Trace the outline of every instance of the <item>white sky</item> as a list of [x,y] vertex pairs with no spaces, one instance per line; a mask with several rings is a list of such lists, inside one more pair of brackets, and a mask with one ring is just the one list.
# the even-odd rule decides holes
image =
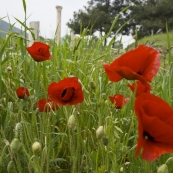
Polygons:
[[[40,21],[40,35],[44,36],[45,37],[53,38],[54,33],[56,29],[56,20],[57,12],[55,7],[59,5],[63,7],[61,15],[61,35],[62,37],[67,34],[70,30],[66,25],[70,18],[73,19],[73,13],[74,11],[78,11],[80,9],[84,9],[83,5],[87,5],[87,0],[25,0],[27,8],[27,17],[29,17],[27,21],[27,26],[29,26],[29,22],[34,21]],[[8,15],[10,19],[11,24],[17,21],[14,18],[14,17],[18,19],[23,22],[24,20],[24,12],[22,0],[0,0],[0,18],[4,17]],[[16,23],[15,25],[16,27],[20,27],[20,23]],[[8,18],[6,18],[2,20],[4,20],[8,22]]]

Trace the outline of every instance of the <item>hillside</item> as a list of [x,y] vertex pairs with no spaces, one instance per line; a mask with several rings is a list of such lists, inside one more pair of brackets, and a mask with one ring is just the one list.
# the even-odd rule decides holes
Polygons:
[[[139,40],[138,39],[138,44],[145,44],[150,45],[159,49],[160,49],[165,52],[166,50],[167,52],[168,44],[168,40],[167,35],[166,33],[162,33],[160,34],[155,35],[151,36],[148,36],[143,38]],[[169,32],[168,36],[169,34],[169,37],[170,45],[173,46],[173,32]],[[130,45],[129,48],[129,49],[134,48],[134,43]]]
[[[7,32],[8,33],[10,29],[10,24],[8,22],[1,20],[0,21],[0,36],[5,36]],[[22,31],[16,27],[14,25],[11,30],[13,32],[23,33],[22,32]]]

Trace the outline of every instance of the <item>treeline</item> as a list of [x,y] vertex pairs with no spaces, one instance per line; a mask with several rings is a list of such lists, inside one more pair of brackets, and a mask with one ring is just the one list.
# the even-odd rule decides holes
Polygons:
[[126,35],[132,34],[133,36],[137,32],[139,38],[157,33],[166,31],[166,22],[171,31],[173,28],[173,4],[172,0],[89,0],[83,10],[81,8],[78,12],[74,12],[73,17],[67,24],[68,27],[74,30],[76,34],[80,33],[84,28],[90,29],[88,34],[92,34],[96,31],[99,31],[101,35],[104,31],[104,33],[108,33],[113,21],[118,14],[119,18],[115,26],[112,31],[116,32],[122,25],[121,34]]

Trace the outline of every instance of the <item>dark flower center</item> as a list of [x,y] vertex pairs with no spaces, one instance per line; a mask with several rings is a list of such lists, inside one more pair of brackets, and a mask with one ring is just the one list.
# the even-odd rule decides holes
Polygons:
[[140,75],[141,75],[143,74],[139,71],[139,72],[136,73]]
[[44,55],[45,51],[45,49],[43,48],[39,48],[38,51],[39,54]]
[[143,137],[147,140],[154,141],[154,139],[148,132],[144,131],[143,133]]
[[65,88],[61,94],[61,100],[65,102],[68,102],[73,98],[75,89],[72,87],[68,87],[70,88]]

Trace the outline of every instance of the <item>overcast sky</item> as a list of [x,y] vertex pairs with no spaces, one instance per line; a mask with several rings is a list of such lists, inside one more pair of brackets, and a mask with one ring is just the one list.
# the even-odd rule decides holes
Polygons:
[[[29,22],[34,21],[40,21],[40,32],[42,36],[46,37],[53,38],[53,35],[56,29],[56,20],[57,12],[55,7],[57,6],[61,6],[63,7],[62,11],[61,20],[61,36],[63,36],[68,33],[67,32],[71,31],[67,28],[66,24],[69,20],[71,18],[72,20],[73,16],[73,12],[78,10],[80,9],[84,9],[83,5],[87,5],[87,0],[25,0],[27,8],[27,17],[28,17],[27,21],[27,25],[29,26]],[[23,23],[24,19],[24,13],[22,0],[0,0],[0,18],[4,17],[8,15],[11,23],[17,22],[14,18],[14,17],[22,21]],[[20,28],[20,24],[16,23],[15,26]],[[2,20],[8,21],[8,17]]]

